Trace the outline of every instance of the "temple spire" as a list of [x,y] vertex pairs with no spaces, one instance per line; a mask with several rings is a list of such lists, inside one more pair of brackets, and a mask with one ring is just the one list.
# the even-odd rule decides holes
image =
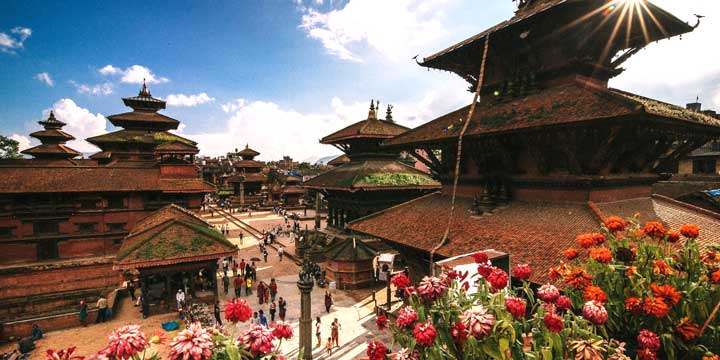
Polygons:
[[149,90],[146,85],[146,80],[147,79],[143,78],[143,85],[141,90],[140,91],[138,96],[149,97],[151,97],[152,96]]
[[374,100],[371,100],[371,103],[369,112],[368,116],[368,120],[377,120],[377,115]]
[[391,104],[388,104],[386,112],[386,118],[385,120],[390,122],[394,122],[392,115],[392,111],[393,107]]

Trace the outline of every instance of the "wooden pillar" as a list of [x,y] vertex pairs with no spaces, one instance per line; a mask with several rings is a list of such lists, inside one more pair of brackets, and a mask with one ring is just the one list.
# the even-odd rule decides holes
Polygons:
[[216,262],[212,267],[212,268],[210,272],[212,275],[212,279],[211,283],[213,287],[214,299],[216,302],[220,299],[217,279],[218,275],[217,271],[218,267]]

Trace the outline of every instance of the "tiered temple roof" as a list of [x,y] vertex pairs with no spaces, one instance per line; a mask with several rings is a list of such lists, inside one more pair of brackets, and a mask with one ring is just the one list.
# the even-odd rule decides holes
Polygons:
[[51,110],[47,120],[37,122],[44,127],[44,130],[31,133],[30,136],[41,141],[40,145],[22,151],[23,154],[30,155],[37,159],[69,159],[82,154],[77,151],[66,146],[66,142],[75,138],[71,135],[61,130],[67,124],[56,119],[53,111]]
[[344,154],[343,154],[331,160],[326,164],[329,166],[333,166],[335,167],[340,166],[346,163],[350,162],[350,160],[348,156]]

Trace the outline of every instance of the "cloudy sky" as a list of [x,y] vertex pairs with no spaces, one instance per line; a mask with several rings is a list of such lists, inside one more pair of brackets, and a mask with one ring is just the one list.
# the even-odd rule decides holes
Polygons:
[[[412,128],[471,101],[464,82],[453,74],[428,71],[414,64],[414,55],[426,56],[512,16],[515,4],[510,0],[305,0],[131,1],[55,1],[5,0],[0,3],[0,134],[14,137],[24,147],[29,145],[28,133],[39,128],[36,122],[54,108],[58,117],[69,124],[65,129],[79,139],[115,130],[104,116],[127,111],[119,98],[136,95],[145,77],[154,96],[168,100],[166,114],[183,121],[179,133],[198,142],[203,155],[220,155],[249,143],[268,161],[288,154],[301,161],[338,153],[334,148],[318,144],[318,138],[366,117],[371,97],[395,105],[394,118]],[[651,45],[626,63],[627,71],[612,82],[612,86],[681,105],[699,96],[705,107],[720,109],[720,48],[716,39],[720,34],[720,0],[657,0],[653,2],[694,24],[694,14],[706,15],[701,26],[692,34]],[[80,139],[69,145],[88,154],[98,149]]]

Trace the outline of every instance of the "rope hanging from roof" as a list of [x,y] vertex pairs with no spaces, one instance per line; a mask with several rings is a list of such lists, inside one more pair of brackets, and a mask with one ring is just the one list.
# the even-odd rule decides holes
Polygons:
[[478,79],[477,86],[470,109],[464,124],[458,137],[458,141],[453,184],[449,217],[442,239],[430,252],[430,273],[434,275],[434,253],[438,250],[447,242],[455,211],[457,190],[459,178],[463,139],[474,113],[477,104],[480,99],[480,93],[484,79],[486,60],[489,46],[490,32],[485,36],[485,42],[481,64]]

